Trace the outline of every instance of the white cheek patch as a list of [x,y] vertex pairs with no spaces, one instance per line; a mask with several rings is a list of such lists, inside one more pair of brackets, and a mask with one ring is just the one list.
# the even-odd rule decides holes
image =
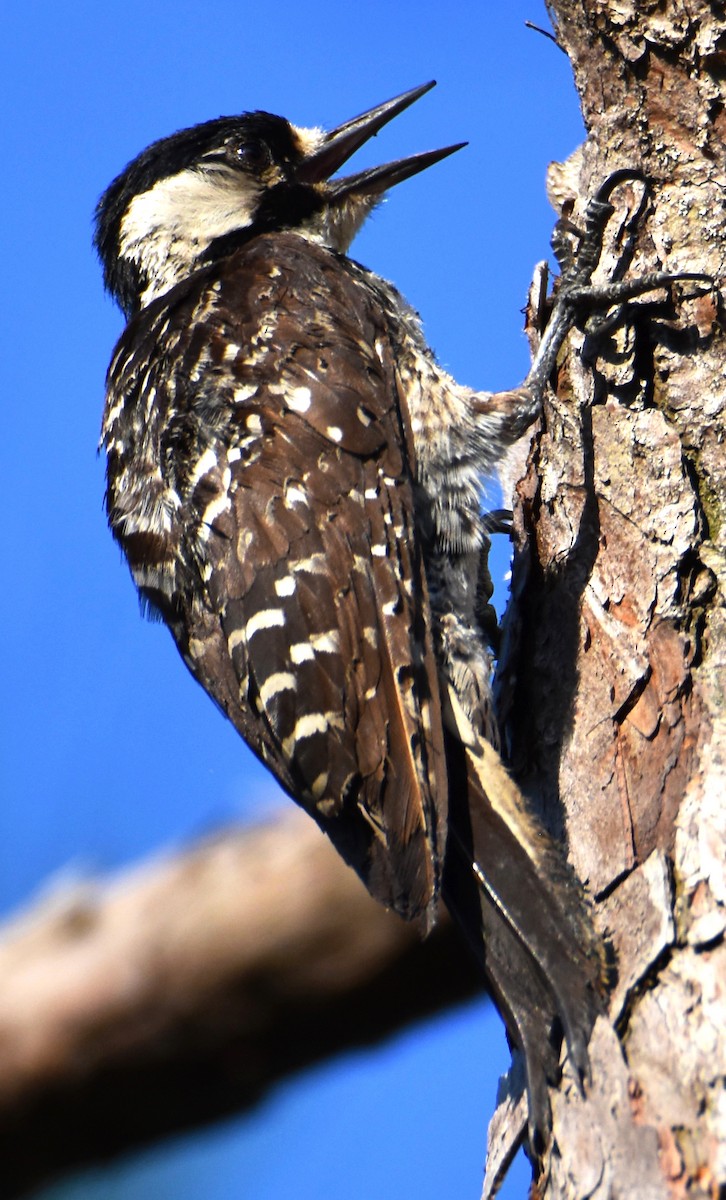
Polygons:
[[256,206],[260,190],[246,175],[218,170],[213,172],[188,169],[176,175],[160,180],[149,190],[133,198],[121,224],[120,239],[122,253],[126,253],[150,237],[173,236],[192,242],[203,232],[205,242],[248,224]]
[[251,222],[259,199],[260,190],[251,179],[240,172],[216,168],[212,170],[186,170],[158,182],[147,191],[133,198],[120,226],[120,254],[137,264],[149,284],[143,296],[145,303],[165,291],[189,272],[195,262],[214,239],[243,228]]

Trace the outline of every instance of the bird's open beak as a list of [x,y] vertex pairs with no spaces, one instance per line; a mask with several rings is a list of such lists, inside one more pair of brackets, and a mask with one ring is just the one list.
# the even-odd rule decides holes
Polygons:
[[423,170],[465,146],[466,142],[408,157],[331,181],[330,176],[387,123],[435,86],[435,80],[408,91],[346,122],[328,133],[320,146],[300,164],[296,171],[297,182],[312,184],[327,181],[326,192],[328,199],[340,200],[354,193],[359,196],[380,194],[393,185]]

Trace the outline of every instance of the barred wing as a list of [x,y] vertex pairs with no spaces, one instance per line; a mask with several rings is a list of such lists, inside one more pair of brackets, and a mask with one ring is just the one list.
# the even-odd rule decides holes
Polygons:
[[[110,385],[109,410],[125,395],[138,412],[152,412],[143,392],[154,389],[154,412],[164,412],[157,429],[138,429],[136,442],[152,444],[147,457],[151,483],[167,492],[169,534],[152,546],[125,515],[110,476],[108,505],[138,582],[166,617],[191,670],[288,792],[313,815],[377,898],[409,917],[430,913],[438,891],[446,835],[446,782],[437,678],[432,647],[426,587],[414,515],[413,467],[404,413],[399,409],[388,332],[365,290],[356,287],[336,256],[283,233],[258,239],[191,283],[181,286],[127,338],[130,349],[117,356]],[[144,382],[132,370],[135,350],[156,337],[154,367]],[[110,475],[120,481],[124,472],[122,453]]]

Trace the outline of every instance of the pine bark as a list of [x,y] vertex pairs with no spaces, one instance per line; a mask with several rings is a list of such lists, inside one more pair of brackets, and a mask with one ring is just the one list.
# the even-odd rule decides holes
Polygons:
[[[553,1141],[537,1171],[537,1196],[568,1199],[720,1197],[726,1189],[726,723],[725,719],[726,593],[726,352],[718,287],[704,294],[684,283],[631,304],[617,328],[598,337],[581,331],[570,338],[517,490],[515,521],[517,551],[499,680],[511,760],[520,783],[556,834],[566,838],[572,860],[593,897],[596,922],[616,952],[616,981],[590,1043],[593,1077],[583,1098],[567,1067],[553,1102]],[[648,178],[647,196],[638,183],[618,189],[598,278],[607,280],[624,262],[630,276],[654,270],[707,272],[721,280],[726,242],[726,15],[723,3],[620,0],[551,0],[550,11],[559,42],[571,61],[588,137],[568,162],[550,168],[550,198],[577,226],[588,198],[615,169],[636,167]],[[511,1080],[490,1133],[490,1157],[484,1195],[491,1196],[521,1127],[522,1112],[511,1108]]]

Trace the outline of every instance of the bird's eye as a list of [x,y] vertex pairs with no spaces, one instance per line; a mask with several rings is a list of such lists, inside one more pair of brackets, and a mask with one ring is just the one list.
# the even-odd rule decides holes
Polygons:
[[250,139],[244,141],[231,143],[228,147],[228,156],[234,165],[245,169],[258,171],[268,166],[271,161],[271,156],[267,145],[262,141]]

